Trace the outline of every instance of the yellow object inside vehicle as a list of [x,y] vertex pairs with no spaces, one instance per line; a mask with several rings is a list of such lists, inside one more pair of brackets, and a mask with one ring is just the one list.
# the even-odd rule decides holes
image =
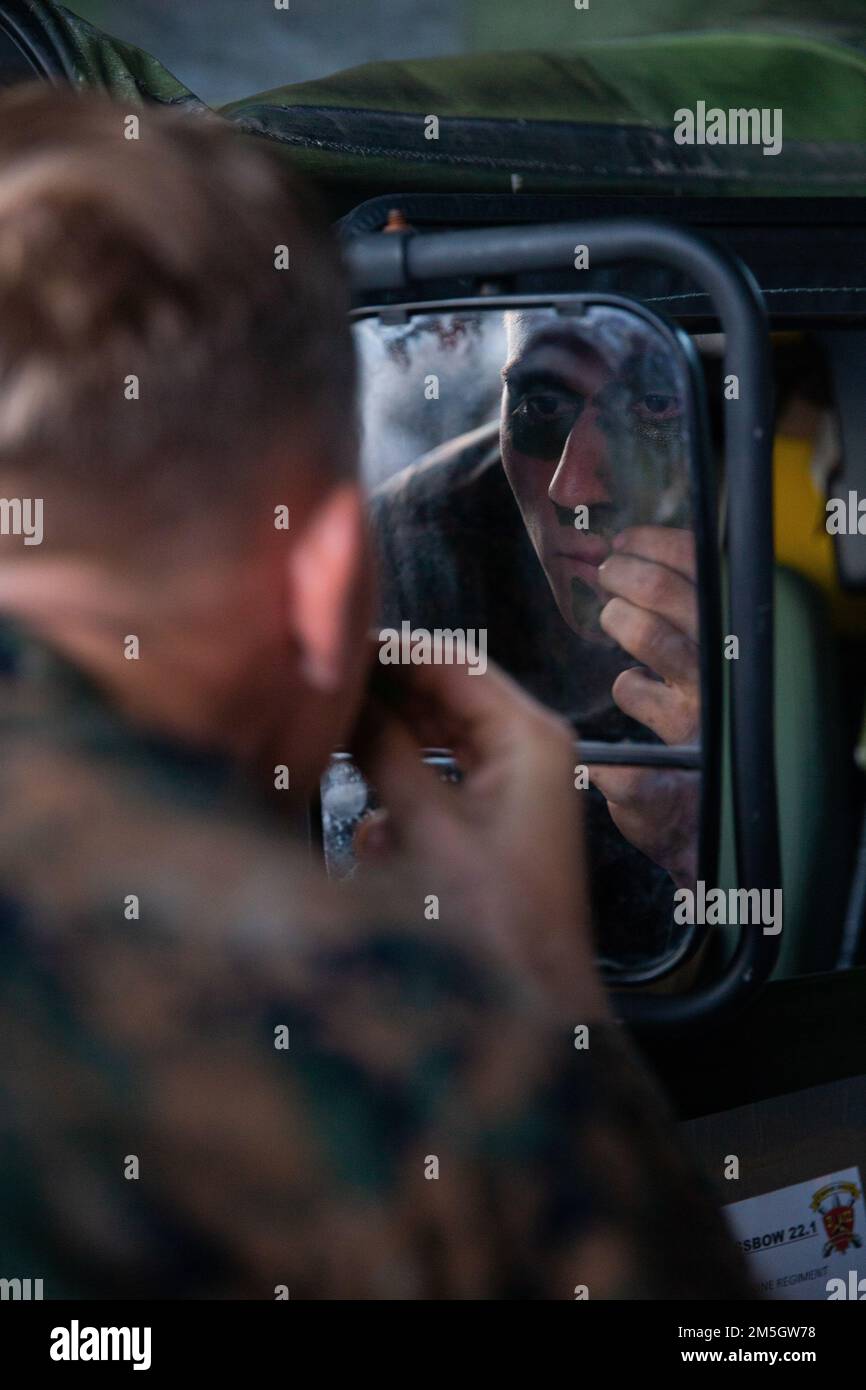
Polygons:
[[814,447],[814,439],[780,434],[774,440],[774,530],[776,562],[801,574],[818,588],[826,599],[835,629],[848,636],[866,635],[866,602],[862,597],[843,593],[838,580],[833,539],[826,529],[826,498],[818,489],[811,470]]

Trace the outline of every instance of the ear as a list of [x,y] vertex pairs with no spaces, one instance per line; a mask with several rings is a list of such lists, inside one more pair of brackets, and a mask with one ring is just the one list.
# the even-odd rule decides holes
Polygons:
[[286,617],[288,629],[298,643],[302,674],[309,684],[322,692],[333,692],[341,686],[356,655],[352,650],[358,584],[366,584],[367,537],[364,503],[359,485],[348,483],[334,488],[313,508],[286,556]]

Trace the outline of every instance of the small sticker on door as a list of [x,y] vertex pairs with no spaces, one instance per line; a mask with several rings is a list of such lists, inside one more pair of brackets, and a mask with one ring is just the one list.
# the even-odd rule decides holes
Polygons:
[[864,1208],[863,1187],[858,1168],[854,1167],[725,1206],[724,1212],[745,1257],[752,1280],[764,1297],[775,1299],[851,1299],[866,1301],[866,1212]]

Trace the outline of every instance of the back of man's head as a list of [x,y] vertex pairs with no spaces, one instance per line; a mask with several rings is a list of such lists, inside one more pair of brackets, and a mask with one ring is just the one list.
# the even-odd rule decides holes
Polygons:
[[135,562],[163,549],[178,527],[236,543],[250,522],[287,502],[293,480],[329,484],[354,469],[354,358],[346,319],[347,293],[336,250],[317,205],[272,152],[213,118],[142,107],[135,116],[104,98],[45,87],[19,92],[0,103],[0,495],[45,498],[44,543],[48,550]]

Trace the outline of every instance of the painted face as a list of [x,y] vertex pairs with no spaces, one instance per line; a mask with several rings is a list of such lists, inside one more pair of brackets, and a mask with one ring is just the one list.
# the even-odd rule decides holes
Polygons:
[[558,607],[568,626],[585,638],[611,646],[597,619],[606,599],[597,579],[598,568],[608,554],[615,535],[627,527],[642,524],[685,525],[688,513],[688,483],[683,425],[683,395],[676,368],[662,339],[628,313],[599,306],[574,325],[546,310],[508,315],[508,359],[504,368],[500,439],[503,466]]

